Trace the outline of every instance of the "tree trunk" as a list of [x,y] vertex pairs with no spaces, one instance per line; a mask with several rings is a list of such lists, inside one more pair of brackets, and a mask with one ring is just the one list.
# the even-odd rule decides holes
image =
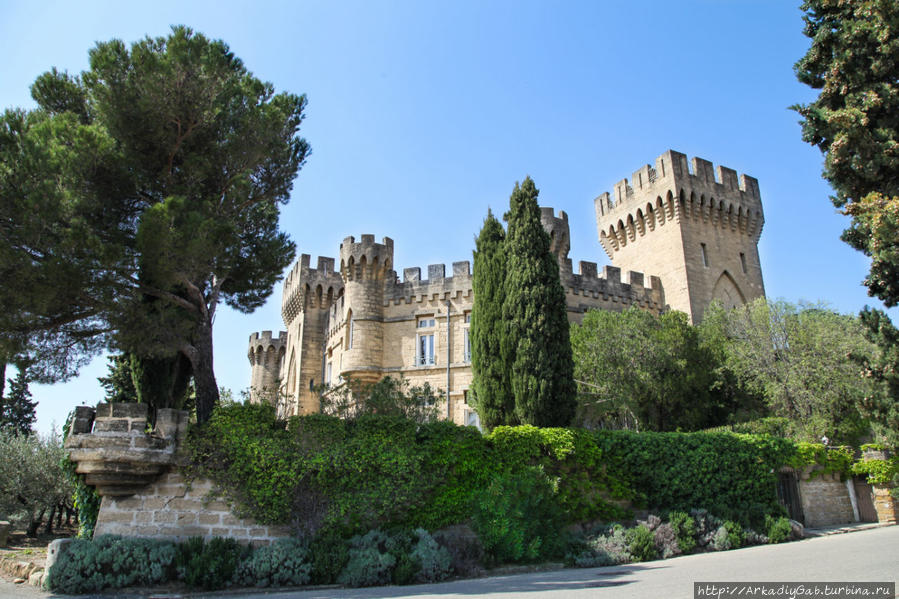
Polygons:
[[5,385],[6,381],[5,377],[5,373],[7,364],[5,359],[0,359],[0,401],[4,397]]
[[195,331],[194,343],[187,357],[191,362],[196,392],[196,407],[198,423],[205,423],[210,417],[213,409],[219,400],[219,392],[213,369],[213,344],[211,323],[203,322]]
[[33,517],[27,528],[26,533],[26,537],[32,538],[37,536],[37,531],[41,523],[46,512],[46,508],[43,508],[37,517]]
[[57,507],[51,507],[50,513],[46,523],[45,530],[45,534],[51,535],[53,531],[53,520],[56,513]]

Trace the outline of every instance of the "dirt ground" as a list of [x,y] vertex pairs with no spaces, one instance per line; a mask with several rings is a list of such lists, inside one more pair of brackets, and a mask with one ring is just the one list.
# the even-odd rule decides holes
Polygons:
[[24,531],[14,531],[10,533],[6,547],[0,547],[0,559],[11,558],[16,561],[22,561],[33,562],[39,566],[43,566],[46,556],[48,544],[55,539],[71,537],[77,533],[76,529],[63,527],[57,530],[51,535],[41,533],[36,537],[27,537]]

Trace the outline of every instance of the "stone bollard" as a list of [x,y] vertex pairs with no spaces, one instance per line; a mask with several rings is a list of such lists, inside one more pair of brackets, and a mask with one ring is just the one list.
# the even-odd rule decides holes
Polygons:
[[6,547],[11,526],[10,522],[6,521],[0,521],[0,547]]
[[72,539],[70,538],[63,538],[52,541],[48,546],[47,555],[45,565],[45,571],[49,572],[53,565],[58,561],[61,556],[69,550]]

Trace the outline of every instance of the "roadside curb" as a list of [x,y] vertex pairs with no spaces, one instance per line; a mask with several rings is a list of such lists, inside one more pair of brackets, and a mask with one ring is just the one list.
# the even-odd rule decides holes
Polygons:
[[843,525],[838,525],[811,529],[807,528],[803,530],[803,538],[811,538],[841,534],[892,526],[896,524],[871,522],[872,523],[858,523]]

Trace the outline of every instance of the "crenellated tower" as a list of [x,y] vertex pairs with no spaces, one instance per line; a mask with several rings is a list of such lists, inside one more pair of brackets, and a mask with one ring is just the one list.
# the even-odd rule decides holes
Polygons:
[[294,414],[314,413],[319,410],[319,399],[315,389],[324,382],[323,371],[325,345],[330,309],[343,295],[343,281],[339,273],[334,270],[335,258],[318,256],[315,269],[310,266],[310,256],[303,253],[285,280],[282,301],[282,318],[288,329],[288,351],[282,375],[282,389]]
[[730,308],[765,295],[758,252],[758,243],[764,220],[757,179],[722,166],[714,168],[711,162],[695,157],[689,164],[686,155],[670,150],[657,158],[654,168],[648,164],[614,186],[614,198],[606,192],[594,200],[600,242],[613,263],[623,269],[633,269],[658,275],[665,285],[665,299],[669,307],[687,313],[693,323],[700,321],[706,307],[717,298]]
[[278,391],[281,370],[287,346],[287,332],[282,331],[275,335],[270,331],[264,331],[249,335],[248,356],[251,366],[250,394],[253,401],[260,401],[263,397],[274,398]]
[[340,357],[343,363],[335,364],[329,360],[330,356],[325,356],[325,373],[331,372],[332,384],[338,372],[363,382],[375,382],[382,377],[384,334],[383,328],[385,293],[385,285],[396,283],[396,275],[393,269],[394,241],[385,236],[381,243],[375,243],[373,235],[363,234],[359,243],[351,236],[344,239],[340,246],[340,270],[343,282],[346,309],[342,314],[344,333],[343,351]]
[[556,218],[553,207],[540,207],[540,217],[542,226],[550,236],[551,243],[550,250],[557,258],[560,270],[560,276],[563,280],[572,274],[572,263],[568,256],[570,249],[570,232],[567,213],[560,210]]

